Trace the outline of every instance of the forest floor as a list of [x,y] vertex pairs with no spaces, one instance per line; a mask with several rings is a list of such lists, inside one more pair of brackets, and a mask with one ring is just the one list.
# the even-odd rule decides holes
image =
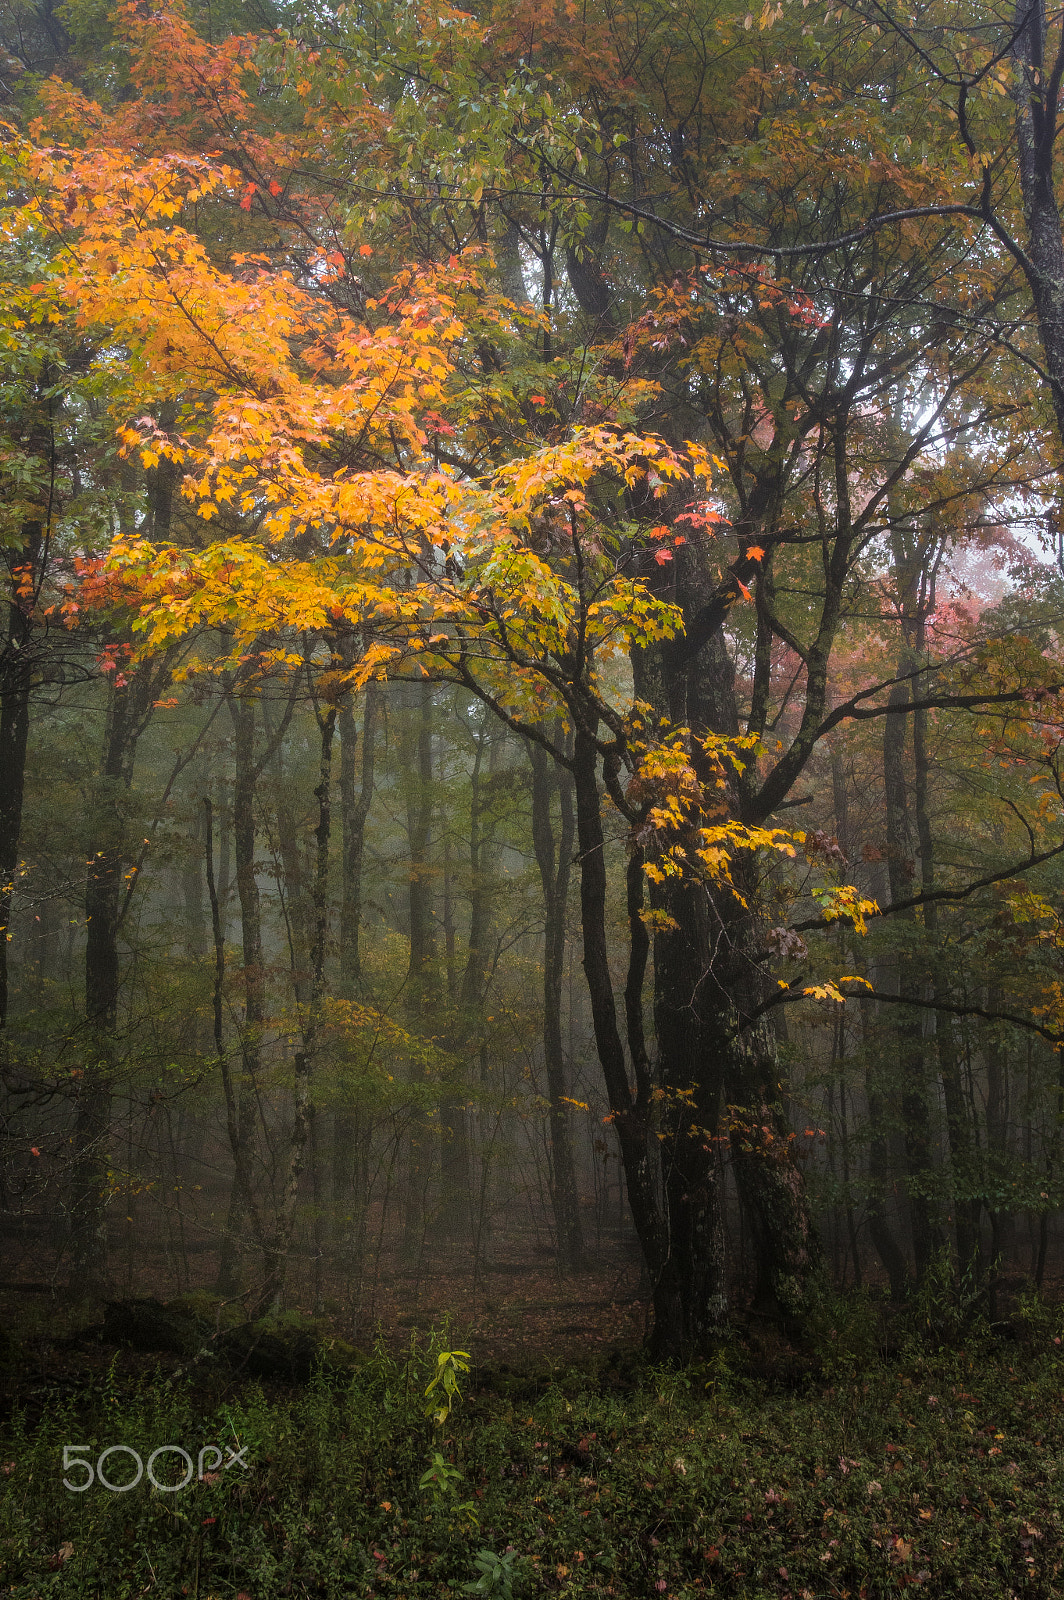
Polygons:
[[456,1252],[441,1253],[426,1267],[385,1271],[371,1287],[368,1313],[359,1318],[359,1328],[379,1327],[387,1338],[413,1327],[429,1328],[447,1323],[463,1331],[479,1361],[521,1364],[547,1353],[571,1360],[594,1352],[596,1347],[638,1348],[644,1338],[651,1306],[635,1251],[613,1241],[593,1256],[585,1273],[560,1273],[552,1262],[512,1247],[483,1266]]
[[[1064,1320],[1060,1302],[1014,1294],[1010,1316],[990,1322],[946,1295],[890,1315],[876,1294],[829,1296],[805,1346],[795,1348],[749,1315],[710,1359],[681,1371],[652,1368],[640,1350],[646,1313],[637,1268],[618,1241],[587,1274],[561,1278],[542,1260],[497,1254],[490,1268],[438,1252],[420,1273],[382,1265],[373,1286],[374,1326],[359,1329],[339,1295],[320,1320],[293,1313],[249,1329],[241,1308],[194,1294],[164,1300],[165,1276],[103,1305],[71,1307],[27,1279],[0,1287],[0,1593],[14,1600],[280,1600],[455,1600],[475,1594],[505,1600],[558,1596],[618,1600],[885,1600],[911,1588],[937,1600],[1059,1600],[1064,1590]],[[442,1370],[456,1380],[449,1404],[425,1390]],[[471,1352],[468,1371],[445,1355],[455,1347]]]
[[[368,1266],[357,1288],[333,1273],[315,1290],[308,1271],[293,1273],[287,1301],[294,1314],[318,1301],[323,1308],[320,1323],[333,1335],[366,1351],[380,1342],[394,1351],[408,1344],[412,1331],[454,1328],[454,1337],[482,1364],[523,1366],[547,1356],[569,1362],[605,1349],[626,1351],[639,1349],[648,1326],[650,1306],[638,1258],[627,1236],[617,1230],[598,1240],[585,1272],[561,1273],[533,1237],[512,1236],[486,1260],[469,1251],[438,1245],[425,1249],[415,1264],[402,1264],[395,1249],[382,1253]],[[32,1259],[0,1264],[0,1333],[11,1331],[49,1367],[64,1361],[64,1351],[75,1347],[84,1358],[114,1356],[116,1342],[78,1334],[101,1327],[102,1305],[71,1304],[62,1287],[32,1275]],[[207,1289],[193,1288],[189,1274],[175,1276],[170,1262],[140,1250],[135,1278],[117,1275],[109,1296],[114,1302],[149,1297],[164,1303],[210,1303]],[[201,1260],[196,1277],[201,1285],[213,1280],[213,1263]],[[235,1315],[246,1302],[237,1300],[228,1310]]]
[[1059,1310],[1048,1308],[1012,1338],[974,1328],[958,1347],[933,1349],[914,1339],[889,1360],[864,1350],[860,1324],[825,1331],[817,1372],[765,1379],[745,1342],[722,1348],[712,1361],[678,1372],[613,1353],[517,1370],[451,1369],[458,1387],[436,1417],[424,1394],[444,1352],[431,1344],[375,1355],[297,1383],[225,1379],[142,1356],[82,1374],[75,1385],[38,1386],[0,1432],[0,1591],[12,1600],[280,1600],[459,1600],[460,1596],[613,1600],[884,1600],[912,1587],[937,1600],[1057,1600],[1064,1591],[1064,1400]]

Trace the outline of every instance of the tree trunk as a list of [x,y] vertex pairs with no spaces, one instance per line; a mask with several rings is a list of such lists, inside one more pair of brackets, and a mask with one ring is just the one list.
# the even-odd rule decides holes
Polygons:
[[672,919],[672,927],[655,935],[653,1011],[657,1049],[657,1077],[661,1095],[659,1122],[662,1181],[668,1237],[668,1255],[656,1287],[653,1350],[659,1359],[697,1354],[723,1325],[728,1308],[723,1219],[721,1117],[725,1061],[730,1049],[722,995],[712,974],[711,902],[702,883],[685,882],[654,893],[654,908]]
[[126,887],[128,797],[137,742],[149,716],[160,683],[149,662],[131,671],[127,682],[117,682],[111,687],[102,756],[90,824],[92,830],[85,889],[86,942],[85,963],[86,1051],[76,1093],[72,1159],[71,1227],[71,1289],[75,1294],[94,1295],[103,1291],[107,1275],[107,1207],[109,1199],[109,1144],[114,1077],[118,1063],[117,1030],[120,987],[119,933]]
[[800,1333],[822,1269],[820,1246],[808,1207],[803,1175],[794,1155],[783,1105],[785,1086],[781,1081],[775,1033],[767,1015],[749,1023],[768,999],[769,981],[757,959],[758,929],[747,908],[756,894],[756,865],[748,859],[734,862],[732,872],[741,899],[724,893],[714,896],[725,934],[717,943],[725,960],[715,962],[714,976],[727,1000],[730,1038],[725,1046],[723,1086],[730,1117],[730,1144],[738,1191],[751,1229],[757,1266],[758,1302],[792,1334]]
[[[964,1100],[959,1055],[955,1038],[956,1019],[947,1011],[935,1011],[935,1035],[952,1172],[954,1227],[959,1267],[962,1273],[980,1264],[979,1201],[970,1194],[974,1177],[972,1153],[972,1132]],[[920,894],[931,897],[936,889],[935,844],[929,808],[930,762],[927,741],[927,711],[920,710],[913,712],[913,732],[915,813],[920,857]],[[939,936],[938,902],[929,897],[922,909],[924,927],[930,949],[930,973],[933,998],[940,1001],[949,998],[949,977]],[[921,697],[931,687],[921,678]]]
[[[1014,52],[1024,77],[1017,89],[1017,148],[1022,203],[1028,235],[1025,270],[1038,322],[1059,439],[1064,445],[1064,231],[1057,193],[1055,150],[1059,114],[1060,74],[1053,62],[1046,60],[1047,18],[1044,0],[1016,0]],[[1058,538],[1064,542],[1064,521],[1058,529]]]
[[[358,741],[352,699],[345,699],[339,714],[341,743],[340,796],[343,835],[339,965],[339,992],[344,999],[355,999],[362,989],[361,938],[362,881],[366,826],[373,797],[377,728],[383,692],[372,682],[366,688],[363,705],[361,772],[357,763]],[[349,1102],[339,1105],[333,1114],[333,1200],[341,1269],[346,1276],[359,1277],[364,1243],[366,1208],[366,1144],[370,1131],[353,1093]]]
[[260,897],[255,872],[255,794],[258,775],[254,758],[255,734],[255,703],[230,693],[228,701],[234,736],[233,852],[237,897],[240,908],[244,1003],[244,1013],[240,1036],[240,1062],[235,1123],[229,1134],[237,1140],[232,1149],[234,1170],[216,1285],[220,1295],[233,1298],[240,1292],[243,1224],[245,1216],[245,1192],[252,1166],[256,1108],[256,1094],[265,1006]]
[[[580,873],[580,901],[583,950],[582,962],[588,987],[597,1052],[603,1072],[614,1130],[618,1139],[632,1217],[655,1290],[655,1325],[671,1326],[674,1308],[671,1297],[661,1298],[669,1247],[651,1149],[651,1081],[644,1052],[633,1048],[636,1079],[634,1091],[630,1086],[609,962],[606,929],[606,894],[605,847],[594,728],[576,727],[572,765]],[[637,963],[643,956],[647,933],[637,913],[630,918]]]
[[319,719],[320,742],[319,781],[314,793],[318,803],[314,883],[312,897],[311,979],[305,1006],[301,1004],[301,1043],[294,1060],[293,1113],[283,1185],[277,1209],[275,1224],[266,1252],[262,1304],[276,1313],[280,1308],[294,1227],[300,1178],[304,1168],[313,1107],[312,1098],[312,1073],[320,1025],[325,986],[325,956],[328,927],[328,888],[331,823],[332,750],[337,713],[333,705]]
[[[414,701],[417,715],[412,768],[408,778],[407,815],[409,862],[408,916],[409,928],[409,958],[405,1006],[413,1029],[424,1031],[437,999],[435,934],[432,925],[433,892],[428,855],[433,806],[433,701],[431,684],[427,680],[418,685]],[[415,1108],[411,1129],[406,1178],[406,1189],[401,1252],[407,1262],[419,1258],[425,1234],[427,1193],[432,1169],[429,1122],[422,1109]]]
[[[900,1066],[900,1097],[906,1156],[911,1233],[917,1277],[922,1279],[941,1240],[934,1222],[929,1192],[933,1171],[922,1018],[921,1012],[901,1008],[901,1014],[890,1018]],[[884,717],[883,762],[886,815],[887,874],[892,901],[902,901],[912,895],[915,858],[909,815],[904,760],[908,718],[900,712]],[[923,996],[923,983],[915,946],[919,935],[913,907],[897,916],[905,931],[905,941],[897,957],[899,995],[917,1000]],[[907,681],[892,688],[888,703],[901,708],[909,703],[910,693]],[[913,669],[912,652],[906,647],[899,663],[899,676]]]
[[234,1164],[234,1185],[239,1195],[239,1205],[250,1220],[259,1249],[265,1246],[264,1230],[249,1168],[247,1142],[241,1136],[238,1104],[224,1033],[225,946],[220,897],[214,873],[214,813],[210,797],[204,799],[205,823],[205,874],[211,915],[214,955],[214,977],[212,997],[214,1047],[223,1087],[228,1137]]
[[[995,1259],[1006,1258],[1011,1254],[1014,1241],[1014,1219],[1010,1209],[1000,1203],[1006,1185],[1009,1162],[1009,1087],[1008,1052],[1000,1029],[989,1023],[984,1030],[984,1044],[987,1067],[986,1128],[986,1157],[991,1197],[987,1205],[992,1231],[992,1254]],[[1003,999],[1000,989],[992,984],[987,993],[987,1009],[992,1012],[1002,1009]]]
[[[864,1077],[869,1130],[868,1177],[865,1214],[872,1243],[887,1273],[893,1298],[900,1301],[904,1296],[909,1275],[904,1254],[886,1216],[885,1198],[889,1177],[889,1151],[885,1133],[887,1109],[873,1068],[869,1066]],[[837,751],[832,751],[832,777],[837,839],[845,857],[852,859],[848,801],[845,774]],[[862,1037],[867,1059],[875,1032],[871,1014],[872,1002],[860,1001]],[[853,971],[859,976],[866,976],[866,961],[856,950],[851,958]]]
[[[565,770],[555,771],[545,750],[536,744],[527,745],[532,767],[532,834],[544,901],[543,1045],[549,1104],[551,1163],[551,1198],[555,1221],[559,1265],[569,1272],[585,1271],[587,1265],[570,1131],[571,1115],[561,1027],[561,1006],[565,956],[567,903],[575,832],[571,778]],[[552,791],[559,793],[559,833],[556,845],[551,815]]]
[[33,598],[24,596],[16,586],[21,575],[36,576],[43,539],[43,526],[38,520],[23,523],[21,548],[12,564],[11,579],[13,596],[8,605],[7,633],[0,655],[0,1029],[6,1028],[9,996],[8,985],[9,930],[12,906],[18,870],[29,728],[32,675]]
[[[484,819],[491,801],[486,795],[482,766],[489,739],[483,723],[476,729],[474,761],[470,776],[469,891],[470,912],[466,956],[457,998],[456,1021],[450,1048],[462,1063],[460,1071],[464,1079],[477,1052],[486,977],[487,943],[491,920],[493,886],[488,869]],[[440,1221],[444,1233],[452,1237],[458,1230],[465,1238],[475,1234],[475,1208],[468,1092],[460,1086],[448,1088],[441,1100],[441,1192]]]
[[237,1147],[233,1149],[234,1172],[217,1282],[219,1294],[232,1297],[240,1292],[244,1194],[238,1169],[250,1173],[254,1167],[257,1094],[266,1011],[266,992],[260,897],[255,868],[256,819],[255,808],[257,789],[261,774],[285,735],[296,701],[290,696],[278,727],[272,729],[262,752],[256,757],[256,702],[232,683],[226,691],[234,735],[233,852],[238,901],[240,905],[244,995],[244,1015],[240,1035],[241,1062],[235,1127]]
[[[669,1319],[656,1317],[654,1343],[659,1354],[685,1354],[702,1348],[726,1319],[727,1303],[720,1157],[726,1144],[755,1255],[758,1304],[794,1333],[800,1328],[821,1269],[820,1250],[786,1123],[774,1029],[764,1010],[772,988],[757,953],[764,940],[756,918],[756,874],[751,859],[738,852],[730,864],[734,886],[667,877],[653,898],[669,920],[654,941],[654,1005],[658,1081],[664,1093],[661,1148],[669,1244],[660,1294],[668,1293],[673,1308]],[[689,760],[704,797],[705,814],[690,822],[695,830],[716,820],[714,804],[735,816],[742,802],[732,783],[721,793],[718,770],[702,742],[707,734],[733,739],[740,730],[733,669],[719,628],[696,651],[647,653],[637,664],[637,693],[672,720],[690,726]],[[692,578],[688,609],[698,603],[698,581]]]

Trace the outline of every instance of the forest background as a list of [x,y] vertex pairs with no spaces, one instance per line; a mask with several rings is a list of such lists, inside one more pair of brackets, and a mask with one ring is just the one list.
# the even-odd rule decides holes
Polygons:
[[930,1282],[994,1296],[1004,1281],[1059,1278],[1064,1177],[1061,685],[1064,268],[1055,137],[1064,43],[1045,7],[745,5],[163,7],[3,6],[2,532],[7,594],[0,671],[1,1171],[5,1278],[89,1297],[211,1293],[248,1311],[328,1310],[360,1337],[382,1316],[416,1318],[441,1283],[467,1304],[493,1273],[582,1275],[598,1301],[631,1300],[656,1356],[700,1355],[747,1310],[800,1334],[830,1284],[884,1288],[898,1303]]

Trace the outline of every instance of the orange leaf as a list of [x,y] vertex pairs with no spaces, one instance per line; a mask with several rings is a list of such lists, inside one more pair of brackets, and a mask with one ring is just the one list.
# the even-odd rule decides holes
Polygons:
[[372,246],[364,243],[359,246],[359,255],[363,257],[368,257],[372,255],[373,251]]
[[749,601],[752,597],[750,591],[742,581],[736,576],[735,581],[744,598]]
[[745,552],[746,557],[755,561],[761,562],[765,554],[764,549],[757,545],[750,545]]

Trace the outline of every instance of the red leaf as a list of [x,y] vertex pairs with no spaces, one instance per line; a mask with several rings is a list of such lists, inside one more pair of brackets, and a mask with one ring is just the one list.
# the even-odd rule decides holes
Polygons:
[[729,525],[726,519],[706,504],[692,504],[688,509],[678,514],[674,521],[688,521],[697,527],[707,527],[720,524]]
[[654,552],[654,557],[655,561],[658,565],[662,565],[673,560],[672,555],[670,551],[660,549]]

